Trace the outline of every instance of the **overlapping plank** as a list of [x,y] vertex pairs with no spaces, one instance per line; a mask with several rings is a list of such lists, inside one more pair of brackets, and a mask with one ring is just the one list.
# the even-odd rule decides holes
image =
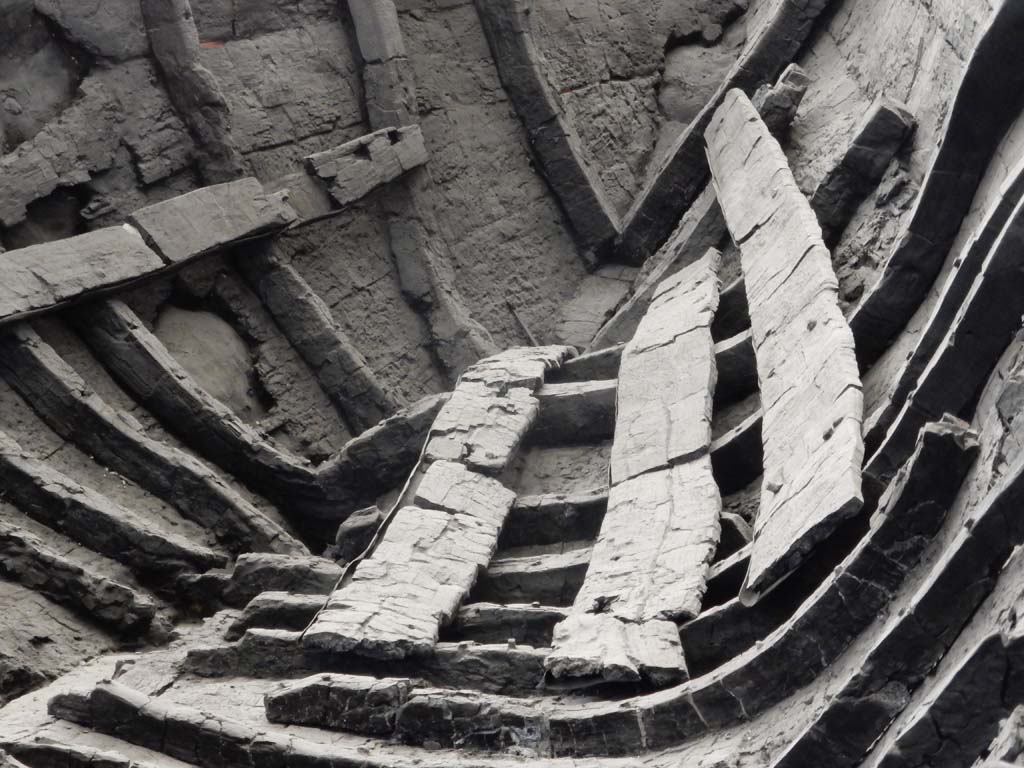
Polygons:
[[1024,6],[1016,2],[997,3],[964,68],[945,121],[914,208],[887,257],[876,283],[868,289],[849,319],[858,340],[858,353],[867,364],[877,359],[922,303],[938,274],[997,147],[1024,104],[1024,49],[1018,44],[1024,31]]
[[[669,238],[643,265],[628,299],[619,306],[613,317],[598,331],[590,345],[590,349],[599,350],[631,339],[651,302],[659,285],[678,270],[687,266],[700,257],[709,249],[720,245],[726,234],[726,227],[713,185],[708,183],[685,212]],[[775,136],[780,139],[788,130],[810,82],[805,72],[798,65],[790,65],[772,87],[764,86],[755,95],[755,104]]]
[[635,337],[625,348],[619,374],[618,409],[611,461],[611,479],[614,484],[645,473],[699,457],[710,449],[712,397],[717,379],[710,325],[716,307],[719,288],[717,270],[720,256],[717,251],[709,251],[702,259],[668,279],[659,287],[654,300]]
[[764,478],[750,566],[744,588],[745,600],[753,601],[801,561],[810,549],[861,507],[862,396],[852,334],[838,306],[838,284],[814,212],[797,186],[784,154],[744,94],[736,89],[727,95],[708,128],[708,156],[719,198],[729,229],[741,252],[763,407]]
[[129,216],[129,223],[139,231],[147,243],[169,264],[178,264],[201,255],[229,246],[236,241],[280,230],[296,219],[295,212],[277,196],[266,194],[257,178],[250,177],[206,187],[142,208]]
[[811,31],[817,18],[832,0],[772,0],[757,11],[763,22],[757,29],[748,31],[746,46],[714,95],[680,135],[651,174],[623,221],[617,248],[619,255],[628,261],[641,262],[668,238],[680,216],[698,195],[707,177],[708,169],[703,150],[703,135],[715,111],[729,90],[739,88],[751,95],[760,85],[772,80],[791,60]]
[[371,556],[359,562],[351,579],[334,591],[320,615],[304,635],[305,647],[343,652],[352,651],[376,658],[398,658],[429,653],[436,644],[440,626],[450,620],[495,551],[502,523],[514,500],[514,494],[495,480],[472,471],[458,463],[440,461],[430,465],[417,488],[414,501],[420,506],[406,506],[397,511]]
[[148,596],[130,587],[80,565],[57,551],[32,533],[0,520],[0,571],[5,577],[19,581],[57,603],[84,614],[88,618],[126,633],[136,633],[145,629],[155,616],[156,606]]
[[721,497],[713,476],[710,456],[712,403],[716,372],[710,325],[717,304],[719,252],[711,249],[704,257],[665,281],[657,290],[649,311],[624,351],[619,374],[618,404],[608,506],[587,574],[568,618],[556,627],[552,652],[544,663],[552,676],[597,677],[612,681],[647,679],[660,684],[685,678],[686,668],[673,620],[691,618],[699,612],[708,572],[720,535]]
[[546,347],[513,349],[488,358],[469,368],[460,378],[459,384],[433,424],[424,452],[424,459],[428,461],[444,460],[459,461],[475,470],[489,474],[501,472],[512,458],[539,413],[539,403],[532,393],[541,385],[548,370],[555,368],[570,354],[570,347]]
[[148,247],[138,231],[129,226],[115,226],[60,240],[10,251],[0,254],[0,321],[18,319],[103,289],[109,290],[165,268],[167,264]]

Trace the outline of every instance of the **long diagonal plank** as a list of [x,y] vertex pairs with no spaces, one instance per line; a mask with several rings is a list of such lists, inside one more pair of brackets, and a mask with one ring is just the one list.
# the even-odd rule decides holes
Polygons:
[[388,526],[387,533],[371,556],[359,564],[350,582],[331,594],[326,606],[304,638],[305,646],[338,652],[355,651],[363,655],[380,658],[398,658],[429,653],[437,642],[440,626],[454,617],[461,601],[475,582],[479,571],[486,567],[496,549],[500,528],[514,500],[514,494],[497,481],[470,471],[458,463],[436,461],[427,471],[416,494],[417,506],[403,506]]
[[248,178],[197,190],[141,209],[131,216],[128,224],[103,228],[77,236],[0,253],[0,323],[38,314],[91,295],[98,295],[175,270],[198,256],[230,246],[233,242],[282,229],[294,220],[295,212],[277,197],[266,195],[256,178]]
[[612,483],[607,509],[584,582],[568,617],[555,628],[552,652],[544,664],[553,677],[598,677],[612,681],[650,680],[656,684],[676,682],[687,675],[674,619],[694,618],[700,610],[708,573],[720,535],[721,497],[712,473],[710,457],[712,404],[716,372],[710,327],[718,298],[718,252],[710,249],[705,257],[663,282],[632,341],[625,347],[620,368],[616,429],[611,458]]
[[496,551],[501,530],[516,495],[487,474],[500,472],[508,465],[537,415],[540,406],[533,394],[542,384],[547,370],[558,366],[570,351],[564,347],[512,350],[484,360],[468,369],[433,424],[420,464],[392,513],[386,518],[365,555],[353,561],[326,604],[302,636],[305,648],[391,659],[430,654],[437,642],[441,626],[450,622]]
[[743,590],[744,600],[753,601],[805,558],[806,553],[861,507],[862,395],[852,334],[838,306],[838,285],[816,216],[795,182],[784,154],[744,94],[734,89],[727,96],[708,128],[708,156],[718,197],[730,231],[741,252],[763,407],[764,478],[749,569]]

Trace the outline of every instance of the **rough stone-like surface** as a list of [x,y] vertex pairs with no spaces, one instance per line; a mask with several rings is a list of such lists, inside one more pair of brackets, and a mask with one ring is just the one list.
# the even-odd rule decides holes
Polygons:
[[761,85],[772,80],[790,61],[810,33],[816,19],[829,4],[828,0],[770,0],[758,13],[759,28],[751,30],[744,50],[715,94],[676,140],[650,174],[643,189],[624,218],[617,249],[621,257],[641,263],[660,246],[670,234],[680,216],[698,194],[708,175],[707,162],[703,150],[703,136],[716,110],[731,89],[741,89],[750,95]]
[[[191,604],[213,611],[225,606],[242,608],[263,591],[286,591],[294,594],[327,596],[342,577],[342,569],[333,561],[314,556],[281,555],[265,553],[248,553],[238,557],[231,571],[216,570],[197,575],[187,575],[178,581],[178,588]],[[325,598],[321,597],[321,605]]]
[[539,411],[539,404],[532,394],[542,383],[547,370],[558,366],[571,352],[565,347],[515,349],[481,361],[465,372],[450,399],[441,410],[432,427],[424,452],[424,459],[432,461],[459,461],[476,470],[491,474],[504,470],[535,420]]
[[473,691],[455,691],[444,689],[418,689],[413,691],[399,712],[396,725],[396,737],[407,744],[453,747],[463,749],[512,749],[525,750],[538,747],[542,731],[542,713],[530,701],[517,701]]
[[462,598],[467,594],[494,553],[500,529],[515,496],[496,481],[449,462],[436,462],[428,468],[415,493],[415,506],[401,507],[385,525],[368,557],[356,562],[354,573],[333,592],[324,609],[303,637],[306,648],[354,652],[377,658],[398,658],[429,653],[437,640],[440,626],[452,619]]
[[479,1],[476,7],[485,30],[504,87],[526,129],[530,144],[550,185],[572,224],[581,246],[588,251],[599,251],[618,235],[618,217],[606,196],[603,184],[581,155],[579,138],[572,126],[566,122],[556,94],[550,89],[541,70],[541,62],[532,38],[529,7],[520,0]]
[[787,160],[742,92],[731,90],[708,127],[708,154],[718,195],[732,236],[740,247],[764,412],[763,440],[765,476],[750,565],[743,591],[752,600],[798,564],[810,549],[861,507],[860,469],[863,456],[861,387],[852,335],[838,307],[838,285],[814,214],[792,177]]
[[232,242],[268,233],[285,227],[296,218],[294,211],[282,200],[266,194],[258,180],[252,177],[207,187],[135,211],[128,220],[143,236],[148,244],[169,264],[177,264],[206,253],[229,246]]
[[110,301],[86,307],[81,314],[88,342],[120,381],[186,441],[196,446],[218,464],[236,473],[270,496],[293,503],[310,494],[315,480],[313,471],[279,449],[197,385],[139,319],[122,301]]
[[946,251],[954,240],[987,165],[1009,125],[1018,117],[1021,106],[1020,68],[1013,64],[1019,52],[1016,41],[1024,27],[1024,10],[1015,3],[999,3],[990,14],[982,15],[981,33],[974,29],[974,43],[961,58],[967,62],[953,77],[950,90],[956,94],[936,141],[940,148],[931,154],[926,174],[907,221],[902,226],[880,268],[878,278],[860,300],[849,322],[860,342],[859,356],[872,362],[905,325],[941,270]]
[[96,551],[114,558],[140,573],[160,573],[171,575],[185,571],[200,571],[223,564],[225,557],[203,547],[198,546],[179,535],[163,531],[153,531],[136,514],[55,470],[43,461],[30,455],[6,434],[0,433],[0,475],[5,485],[7,497],[18,502],[33,518],[86,544]]
[[390,735],[394,730],[396,717],[401,706],[408,700],[411,684],[409,680],[394,678],[378,679],[335,674],[323,674],[289,683],[268,693],[265,699],[267,718],[270,722],[315,726],[371,735]]
[[[633,337],[659,286],[664,280],[704,255],[708,249],[720,246],[726,233],[726,227],[713,185],[708,183],[685,212],[669,238],[651,257],[645,260],[629,297],[617,310],[614,316],[593,336],[592,349],[601,349],[616,343],[627,342]],[[759,88],[753,102],[772,134],[781,140],[791,124],[807,86],[807,76],[797,65],[791,65],[783,73],[776,84]]]
[[359,431],[369,429],[398,409],[398,403],[379,380],[352,339],[335,321],[323,300],[290,264],[282,263],[273,252],[260,252],[253,257],[240,259],[240,269],[290,341],[316,376],[323,390],[329,395],[343,417]]
[[826,243],[834,242],[852,216],[857,207],[882,178],[892,159],[915,127],[915,120],[905,106],[879,97],[858,126],[853,140],[843,156],[821,181],[810,198],[810,203],[818,218]]
[[129,227],[112,227],[63,240],[6,252],[0,255],[0,321],[7,321],[48,309],[70,300],[75,300],[102,289],[109,290],[163,269],[167,265],[146,244],[138,232]]
[[391,0],[349,0],[348,9],[353,19],[360,54],[364,62],[363,71],[364,98],[371,127],[378,128],[409,125],[414,122],[416,109],[415,86],[411,64],[408,59],[395,5]]
[[573,536],[596,537],[607,506],[608,496],[607,486],[576,492],[518,496],[509,517],[502,531],[501,544],[508,547],[522,546],[529,544],[550,544],[570,540]]
[[646,679],[658,685],[671,684],[687,678],[687,672],[679,639],[678,629],[673,622],[663,620],[623,621],[611,614],[573,613],[554,628],[553,651],[545,659],[545,667],[553,677],[596,677],[611,682],[626,682]]
[[403,128],[385,128],[332,149],[311,155],[305,159],[310,172],[327,183],[329,194],[339,206],[350,205],[382,185],[394,180],[426,162],[429,158],[419,126],[408,126]]
[[624,621],[641,622],[657,619],[677,620],[691,618],[699,613],[707,575],[720,535],[719,517],[721,502],[717,486],[712,476],[710,459],[706,456],[669,468],[648,473],[613,485],[609,493],[608,507],[585,580],[574,604],[575,611],[612,615]]
[[62,28],[67,36],[92,54],[117,61],[144,55],[149,51],[149,44],[143,23],[140,5],[132,0],[113,0],[84,8],[73,0],[36,0],[34,8]]
[[182,514],[212,531],[223,545],[235,552],[255,549],[288,554],[304,553],[305,548],[279,525],[265,516],[204,464],[183,451],[151,438],[131,416],[118,413],[84,382],[77,372],[27,325],[17,325],[0,335],[0,367],[6,380],[28,400],[50,427],[114,469],[156,494],[171,501]]
[[592,556],[592,549],[588,542],[569,541],[555,544],[515,547],[502,551],[490,564],[473,594],[475,600],[509,604],[533,600],[556,607],[571,605],[582,584]]
[[[0,327],[0,430],[77,491],[31,500],[22,486],[0,483],[0,570],[0,748],[29,768],[507,768],[524,763],[552,768],[863,768],[960,768],[1021,758],[991,744],[998,721],[1024,699],[1018,655],[1021,583],[1024,342],[1015,234],[1024,178],[1019,3],[1002,0],[345,0],[6,0],[0,13],[0,252],[13,253],[122,224],[135,212],[215,184],[249,177],[294,207],[301,220],[177,265],[109,287],[179,365],[175,368],[83,344],[98,324],[59,302],[31,324],[52,351]],[[507,345],[590,344],[597,325],[622,308],[609,330],[631,340],[656,288],[712,249],[719,251],[722,291],[710,331],[716,372],[709,463],[724,507],[699,614],[678,628],[688,681],[675,650],[662,679],[631,658],[626,681],[546,673],[556,623],[567,620],[600,545],[601,528],[646,536],[646,513],[613,527],[609,415],[623,365],[623,342],[555,370],[542,350],[471,370]],[[821,221],[864,380],[867,455],[883,447],[864,479],[862,511],[841,523],[751,607],[738,597],[758,506],[776,375],[758,380],[758,328],[749,315],[767,304],[784,320],[772,337],[807,383],[836,373],[829,361],[810,361],[782,291],[747,302],[743,247],[728,230],[701,145],[707,121],[737,79],[789,160],[776,177],[742,184],[745,213],[793,178]],[[491,557],[480,559],[474,584],[427,653],[397,659],[306,648],[301,637],[345,572],[339,563],[385,537],[397,510],[456,506],[448,479],[423,486],[428,438],[451,437],[452,463],[517,491]],[[375,733],[268,721],[262,697],[299,678],[322,674],[415,680],[409,697]],[[342,208],[304,160],[381,129],[419,127],[430,160]],[[630,216],[621,249],[588,246],[563,192],[598,195],[609,219],[647,209],[670,168],[680,172],[650,226]],[[162,573],[148,546],[100,540],[111,525],[128,521],[144,533],[239,559],[238,568]],[[673,620],[625,623],[610,610],[582,616],[611,626],[581,650],[630,656],[622,635],[661,626],[670,647]],[[442,436],[429,429],[459,382],[490,401]],[[780,250],[802,246],[803,219],[779,213],[758,230]],[[522,116],[527,85],[554,109],[542,136]],[[82,487],[117,505],[72,531]],[[185,408],[157,408],[132,381],[185,393]],[[242,463],[218,464],[198,423],[229,439]],[[658,251],[639,268],[618,263],[657,229]],[[168,239],[183,248],[203,225],[200,205]],[[906,120],[875,108],[884,99],[905,105],[918,127],[900,143]],[[512,9],[519,25],[495,35],[488,18]],[[971,421],[981,446],[953,419],[918,428],[948,411]],[[279,548],[292,556],[252,560],[248,551]],[[155,607],[148,626],[130,601]]]
[[612,484],[652,471],[693,459],[707,453],[711,438],[711,412],[716,373],[710,327],[718,298],[718,253],[712,250],[704,258],[678,273],[661,285],[633,340],[625,348],[619,374],[618,406],[611,464]]
[[636,274],[636,269],[619,265],[605,264],[584,278],[575,296],[566,305],[562,312],[562,318],[555,332],[556,337],[562,342],[582,349],[590,347],[596,335],[613,315],[618,307],[628,295]]
[[532,441],[554,444],[576,442],[595,442],[612,437],[615,425],[617,382],[613,379],[587,382],[546,384],[537,391],[536,396],[540,406],[536,422],[529,436]]
[[214,74],[202,64],[200,53],[200,43],[189,0],[140,0],[143,21],[152,51],[167,84],[168,95],[195,137],[201,171],[207,183],[225,182],[240,175],[242,162],[232,131],[230,108],[221,86]]
[[93,573],[62,556],[33,534],[0,521],[0,574],[22,583],[57,603],[119,631],[131,633],[145,629],[155,615],[156,607],[150,598],[104,576]]
[[472,603],[461,608],[451,628],[454,634],[478,643],[497,643],[513,641],[520,644],[541,648],[550,647],[553,627],[567,616],[564,608],[531,604],[516,604],[502,605],[491,603]]

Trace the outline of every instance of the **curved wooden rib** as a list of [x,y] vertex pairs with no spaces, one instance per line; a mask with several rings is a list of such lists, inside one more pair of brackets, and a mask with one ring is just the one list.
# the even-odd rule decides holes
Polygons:
[[307,553],[305,547],[224,483],[208,467],[184,452],[148,437],[141,429],[120,416],[94,392],[66,362],[27,325],[19,325],[0,333],[0,368],[5,378],[57,434],[74,443],[108,467],[135,481],[155,495],[168,501],[186,517],[213,532],[220,543],[235,553],[255,550],[291,554]]
[[271,252],[263,251],[253,256],[236,260],[237,266],[292,345],[313,372],[324,391],[335,405],[340,415],[358,431],[366,430],[396,411],[401,405],[382,385],[360,352],[334,320],[328,307],[291,265],[283,263]]
[[6,496],[29,516],[97,552],[124,564],[137,573],[173,575],[190,571],[202,571],[225,564],[228,558],[174,533],[155,530],[131,511],[94,490],[82,485],[24,451],[15,440],[0,431],[0,475]]
[[987,257],[1016,208],[1024,197],[1024,160],[1018,164],[1000,190],[998,198],[988,209],[985,216],[956,258],[956,264],[950,272],[939,296],[932,307],[923,329],[914,336],[916,343],[909,355],[904,346],[898,343],[889,348],[877,364],[885,369],[887,360],[895,356],[905,359],[890,383],[883,402],[876,405],[867,425],[865,440],[870,447],[877,447],[892,424],[922,373],[956,318]]
[[867,292],[849,319],[858,343],[858,355],[862,362],[873,362],[905,325],[934,282],[1001,137],[1024,105],[1024,49],[1018,44],[1024,33],[1024,6],[1012,1],[1000,3],[980,38],[963,73],[942,136],[912,214],[890,254],[875,285]]
[[[669,747],[696,735],[748,718],[780,701],[783,697],[812,681],[872,619],[893,595],[916,562],[926,541],[938,528],[976,452],[977,442],[961,424],[938,424],[923,429],[918,452],[883,503],[867,535],[789,620],[759,645],[708,674],[668,690],[608,705],[588,705],[571,712],[549,711],[550,740],[554,754],[618,754]],[[991,507],[986,512],[994,522],[1001,512]],[[619,740],[611,744],[605,736],[615,732]],[[943,571],[955,580],[962,575],[955,571]]]
[[547,181],[570,221],[582,248],[599,253],[618,235],[618,218],[605,194],[602,182],[582,158],[579,148],[580,141],[575,131],[563,117],[563,110],[556,95],[547,86],[531,36],[528,6],[521,0],[476,0],[477,11],[484,28],[503,85],[523,123],[531,146]]
[[315,489],[316,473],[296,458],[284,454],[199,386],[126,304],[120,301],[108,301],[84,307],[79,312],[82,333],[99,358],[127,390],[132,393],[171,430],[217,463],[289,510],[317,510],[313,505],[303,505],[303,500],[320,495]]
[[942,342],[917,381],[916,387],[893,422],[880,446],[866,464],[865,473],[881,484],[891,477],[912,449],[913,436],[924,422],[947,413],[959,413],[976,395],[1020,325],[1021,312],[1024,306],[1024,277],[1019,268],[1020,254],[1024,248],[1024,198],[1018,202],[988,254],[968,294],[959,307],[954,320],[947,326]]
[[771,7],[761,11],[767,21],[750,35],[746,47],[715,94],[676,140],[659,167],[655,169],[623,220],[622,232],[616,244],[617,255],[626,261],[641,263],[668,238],[682,214],[693,202],[707,180],[709,171],[704,149],[704,133],[714,113],[730,90],[738,88],[750,96],[761,85],[773,80],[792,59],[809,34],[817,18],[832,0],[772,0]]

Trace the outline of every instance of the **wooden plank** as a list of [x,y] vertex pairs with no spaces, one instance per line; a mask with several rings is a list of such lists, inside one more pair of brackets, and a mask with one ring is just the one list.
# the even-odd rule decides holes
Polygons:
[[555,628],[553,648],[544,665],[554,677],[597,677],[610,681],[646,679],[659,685],[684,679],[687,670],[673,620],[692,618],[699,613],[709,568],[720,536],[721,497],[713,476],[710,456],[712,403],[716,372],[710,326],[718,298],[718,252],[710,249],[703,258],[664,281],[657,289],[649,309],[623,353],[620,370],[616,427],[611,459],[611,485],[607,509],[586,576],[569,617]]
[[306,548],[278,524],[266,516],[220,479],[212,469],[188,453],[152,438],[133,420],[116,411],[85,383],[75,370],[27,324],[15,324],[0,335],[0,370],[7,381],[57,434],[79,446],[89,455],[170,503],[185,517],[209,529],[228,550],[236,554],[252,550],[291,554],[306,553]]
[[166,267],[165,262],[148,247],[138,231],[128,226],[115,226],[60,240],[10,251],[0,254],[0,320],[6,321],[24,317],[97,291],[123,285],[145,275],[160,271]]
[[684,620],[699,614],[707,576],[720,534],[721,499],[712,474],[710,459],[705,457],[631,479],[610,488],[608,508],[586,578],[574,604],[576,612],[606,612],[624,621],[640,622],[658,619]]
[[428,468],[416,491],[414,500],[418,506],[405,506],[391,519],[381,540],[368,558],[359,562],[351,579],[337,588],[303,638],[306,648],[344,652],[351,651],[375,658],[398,658],[429,653],[437,642],[440,626],[453,618],[460,603],[474,585],[479,572],[488,565],[497,546],[499,532],[516,496],[496,481],[454,462],[436,462]]
[[327,182],[329,193],[338,205],[345,206],[352,204],[381,186],[424,164],[429,158],[419,126],[412,125],[401,128],[384,128],[331,149],[308,156],[305,161],[311,174]]
[[716,384],[716,371],[710,327],[718,298],[718,251],[709,251],[703,258],[665,281],[659,288],[649,310],[632,341],[625,348],[619,374],[618,409],[611,459],[611,477],[614,484],[650,471],[699,457],[709,450],[711,439],[712,394]]
[[169,264],[178,264],[198,256],[227,247],[236,241],[280,230],[296,219],[296,213],[277,196],[266,194],[257,178],[250,177],[206,187],[142,208],[129,216],[129,223],[138,229],[149,245]]
[[852,334],[838,306],[838,284],[814,212],[797,186],[785,156],[745,95],[736,89],[727,95],[708,128],[708,157],[718,195],[731,235],[740,248],[763,406],[764,478],[750,566],[743,591],[744,599],[751,602],[803,560],[810,549],[861,508],[862,396]]

